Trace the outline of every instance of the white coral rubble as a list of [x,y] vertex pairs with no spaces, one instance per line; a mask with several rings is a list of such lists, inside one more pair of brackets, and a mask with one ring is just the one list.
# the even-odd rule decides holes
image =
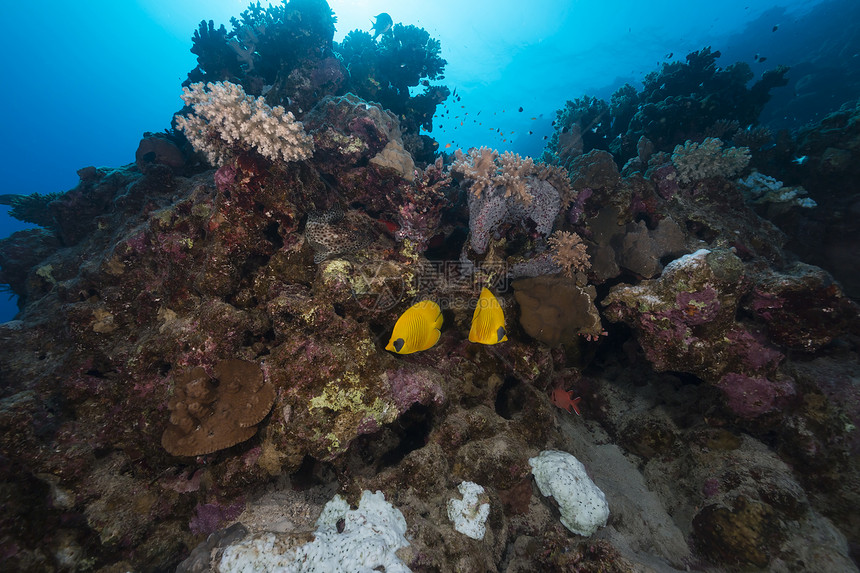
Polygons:
[[561,521],[571,532],[587,537],[595,533],[599,527],[605,526],[609,515],[609,508],[604,494],[588,476],[582,463],[569,453],[555,450],[546,450],[529,460],[535,480],[541,493],[545,496],[552,496],[558,504],[561,515]]
[[473,539],[482,540],[486,531],[485,523],[489,515],[490,507],[489,503],[481,503],[487,499],[483,486],[465,480],[458,487],[458,491],[462,495],[462,499],[453,498],[448,501],[447,506],[448,518],[453,522],[455,530]]
[[382,492],[372,493],[366,490],[362,494],[358,508],[354,510],[338,494],[327,503],[316,523],[317,527],[313,541],[297,547],[282,535],[267,533],[230,546],[224,551],[219,566],[220,573],[254,573],[271,572],[300,573],[325,573],[333,571],[348,573],[361,573],[383,569],[388,573],[408,573],[409,569],[394,552],[409,545],[405,537],[407,525],[402,513],[386,501]]

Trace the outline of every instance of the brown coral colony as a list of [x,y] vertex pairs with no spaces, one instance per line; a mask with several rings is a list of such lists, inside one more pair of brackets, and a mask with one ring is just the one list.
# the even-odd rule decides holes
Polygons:
[[227,448],[251,438],[256,432],[256,425],[269,413],[275,398],[274,388],[264,381],[261,369],[254,363],[236,359],[226,359],[216,364],[214,368],[215,378],[209,377],[204,368],[198,366],[182,372],[175,376],[175,391],[167,406],[172,413],[162,436],[162,445],[169,453],[179,456],[192,456],[203,455]]

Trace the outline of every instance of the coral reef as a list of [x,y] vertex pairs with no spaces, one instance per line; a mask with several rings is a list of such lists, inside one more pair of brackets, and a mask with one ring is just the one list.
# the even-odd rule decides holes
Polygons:
[[670,152],[675,146],[689,140],[700,142],[707,137],[729,135],[729,125],[753,125],[771,96],[770,91],[787,83],[788,67],[781,66],[765,72],[759,80],[748,86],[754,75],[747,64],[742,62],[720,67],[715,63],[721,54],[706,47],[686,55],[685,62],[662,63],[660,70],[647,74],[641,92],[627,84],[612,94],[609,104],[604,100],[588,96],[569,101],[556,113],[555,130],[544,153],[544,159],[551,163],[566,166],[578,155],[596,149],[611,151],[621,165],[639,154],[639,142],[644,136],[656,151]]
[[585,244],[582,242],[582,238],[577,234],[564,231],[557,231],[549,238],[548,243],[553,248],[552,258],[563,269],[566,276],[571,277],[576,272],[584,272],[590,267],[590,263]]
[[53,218],[49,206],[51,202],[58,198],[62,194],[56,193],[42,194],[34,193],[29,195],[16,195],[12,194],[0,195],[0,205],[6,205],[10,206],[9,215],[14,218],[26,222],[35,224],[48,229],[52,228],[54,224]]
[[[717,52],[702,50],[649,76],[641,93],[627,85],[606,102],[585,96],[565,106],[543,161],[481,147],[445,157],[420,133],[448,89],[428,84],[445,70],[438,44],[423,29],[398,24],[376,38],[358,31],[333,44],[334,16],[323,0],[294,0],[266,8],[254,3],[227,29],[203,22],[192,40],[199,66],[188,76],[187,104],[170,132],[146,135],[126,167],[81,169],[75,188],[52,196],[4,195],[16,215],[41,225],[0,240],[0,278],[19,298],[20,314],[0,327],[0,557],[8,570],[224,571],[306,566],[422,571],[857,570],[852,551],[860,543],[858,341],[860,314],[848,288],[815,261],[856,259],[840,249],[812,261],[786,248],[834,221],[849,230],[857,181],[838,186],[855,171],[857,106],[849,107],[792,137],[746,130],[786,71],[777,69],[753,84],[745,66],[716,67]],[[441,310],[438,342],[418,352],[398,355],[384,350],[399,316],[420,300]],[[489,299],[507,339],[495,345],[470,343],[476,307]],[[842,215],[794,204],[803,188],[817,204],[846,207]],[[590,515],[571,496],[586,491]],[[854,243],[849,235],[811,244]]]
[[[430,85],[429,80],[441,79],[447,62],[440,56],[441,45],[423,29],[415,26],[397,23],[377,41],[368,33],[358,30],[351,31],[336,48],[349,72],[348,90],[364,99],[380,103],[385,109],[389,109],[403,119],[404,133],[418,135],[420,127],[431,132],[436,107],[444,101],[451,92],[447,87]],[[422,91],[411,96],[409,88],[416,88],[422,84]]]
[[546,238],[550,234],[564,198],[568,196],[569,186],[563,171],[544,166],[539,168],[530,158],[523,159],[516,155],[507,153],[501,156],[496,151],[484,148],[470,150],[468,155],[459,152],[451,170],[456,175],[462,177],[462,184],[469,188],[469,221],[471,237],[470,244],[473,251],[480,256],[486,252],[491,238],[506,229],[516,233],[533,228],[536,235]]

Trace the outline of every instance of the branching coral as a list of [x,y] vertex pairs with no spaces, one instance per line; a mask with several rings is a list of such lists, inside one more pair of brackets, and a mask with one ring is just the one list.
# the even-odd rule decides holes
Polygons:
[[479,196],[493,187],[503,187],[505,198],[513,198],[526,205],[530,204],[533,198],[526,185],[527,178],[532,177],[549,182],[561,195],[567,195],[570,191],[570,183],[567,170],[561,167],[544,163],[535,164],[531,157],[523,158],[511,152],[507,152],[501,155],[495,150],[485,147],[470,149],[467,155],[457,149],[451,170],[470,182],[470,193]]
[[392,29],[390,34],[383,35],[379,42],[380,50],[380,61],[381,69],[387,78],[401,93],[411,86],[417,86],[423,77],[434,79],[443,74],[447,61],[440,57],[441,45],[439,41],[430,37],[429,33],[422,28],[411,25],[404,25],[397,23]]
[[460,174],[471,182],[471,192],[475,195],[480,195],[492,186],[497,173],[498,167],[496,163],[498,152],[486,147],[470,149],[468,154],[463,154],[459,149],[455,153],[455,160],[451,168],[452,172]]
[[235,75],[241,73],[241,67],[235,53],[226,42],[227,32],[223,25],[216,29],[212,20],[204,21],[200,22],[193,35],[191,52],[197,56],[198,65],[188,74],[188,79],[183,83],[184,87],[194,82],[222,80]]
[[[437,106],[449,96],[450,90],[444,86],[430,86],[429,80],[441,79],[447,62],[439,56],[441,44],[421,28],[396,24],[389,33],[384,34],[377,43],[366,31],[354,30],[347,34],[343,42],[334,48],[349,71],[349,91],[365,99],[380,103],[384,108],[392,110],[400,119],[404,134],[419,134],[419,127],[429,132],[433,126],[432,119]],[[416,88],[423,83],[423,91],[414,94],[410,93],[410,88]],[[406,148],[414,153],[407,142]]]
[[555,155],[554,162],[564,165],[569,164],[570,160],[583,153],[595,149],[606,149],[611,136],[612,119],[610,115],[610,107],[605,101],[594,97],[585,96],[571,101],[567,101],[564,108],[556,112],[556,130],[553,134],[548,146],[551,156]]
[[669,152],[675,144],[686,139],[700,139],[716,126],[747,125],[755,123],[773,88],[788,83],[784,77],[789,69],[782,66],[764,73],[760,80],[747,87],[753,75],[747,63],[738,63],[722,67],[715,64],[720,53],[706,48],[686,55],[686,62],[668,62],[645,78],[643,89],[639,93],[630,85],[623,86],[612,95],[610,104],[594,97],[583,97],[566,103],[565,107],[557,112],[555,130],[542,159],[551,163],[568,166],[577,155],[595,149],[611,150],[621,165],[636,154],[639,137],[644,136],[653,142],[656,150]]
[[273,84],[282,70],[292,70],[298,66],[301,60],[321,56],[332,47],[336,18],[325,0],[284,0],[279,6],[270,4],[264,9],[259,3],[251,4],[238,18],[231,18],[232,30],[227,36],[238,60],[245,62],[248,71],[259,75],[266,84]]
[[279,106],[269,107],[263,99],[247,95],[241,86],[227,82],[205,84],[197,83],[183,89],[182,100],[194,109],[190,116],[176,115],[175,127],[183,132],[196,150],[204,153],[211,164],[221,166],[238,152],[253,150],[272,161],[282,160],[287,162],[307,159],[313,154],[313,139],[304,132],[301,122],[296,121],[292,113]]
[[749,149],[729,147],[723,150],[723,142],[717,138],[707,138],[701,143],[688,141],[683,145],[676,146],[672,155],[672,161],[678,173],[678,180],[682,183],[688,183],[696,180],[719,176],[728,178],[737,175],[746,167],[750,159]]
[[805,196],[808,192],[802,187],[785,187],[782,182],[761,173],[754,169],[747,178],[738,180],[745,197],[754,204],[775,204],[787,209],[793,206],[798,206],[804,208],[812,208],[818,205],[810,198]]
[[582,242],[582,238],[577,234],[564,231],[557,231],[549,238],[548,242],[553,249],[552,258],[556,263],[564,269],[564,274],[570,278],[574,272],[583,272],[590,267],[590,263],[589,256],[586,251],[586,245]]
[[501,171],[496,179],[504,186],[505,192],[505,196],[509,198],[513,197],[518,201],[526,205],[531,204],[532,198],[526,185],[526,177],[535,174],[535,166],[533,161],[530,157],[522,158],[518,155],[511,152],[506,152],[500,158]]
[[473,148],[467,155],[458,151],[451,171],[469,182],[470,191],[469,200],[471,243],[474,251],[480,254],[485,252],[491,234],[498,231],[502,224],[516,224],[531,222],[539,235],[548,236],[562,203],[562,193],[568,195],[570,187],[565,170],[544,165],[536,166],[531,158],[522,158],[518,155],[506,153],[501,156],[494,150],[483,147],[479,149]]
[[33,193],[29,195],[22,195],[12,194],[0,195],[0,205],[7,205],[11,207],[8,213],[11,217],[25,222],[32,223],[48,229],[54,228],[56,224],[55,219],[49,207],[50,203],[64,195],[61,193],[51,193],[45,194]]

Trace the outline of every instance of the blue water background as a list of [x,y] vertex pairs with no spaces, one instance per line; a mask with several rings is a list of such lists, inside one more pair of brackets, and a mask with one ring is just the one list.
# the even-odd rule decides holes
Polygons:
[[[336,42],[352,29],[370,29],[372,15],[388,11],[396,22],[421,26],[442,43],[442,56],[449,62],[442,82],[462,97],[441,107],[433,134],[445,150],[483,145],[539,157],[556,111],[568,100],[588,94],[607,99],[616,88],[628,81],[639,89],[643,76],[668,60],[682,60],[687,53],[709,45],[725,54],[719,64],[748,61],[756,75],[779,64],[796,64],[810,51],[803,38],[816,38],[802,20],[817,4],[847,0],[805,0],[694,2],[688,0],[636,1],[565,1],[495,2],[479,0],[393,2],[332,0],[330,4],[338,17]],[[77,184],[76,170],[86,166],[120,166],[133,162],[138,143],[144,131],[162,131],[181,107],[181,83],[197,62],[190,52],[192,34],[202,18],[227,26],[249,3],[237,1],[169,0],[49,2],[16,2],[4,9],[5,31],[0,37],[4,74],[0,103],[3,114],[3,151],[0,155],[1,193],[49,193],[69,190]],[[9,217],[5,207],[0,207],[0,238],[28,226]],[[14,301],[0,294],[0,322],[11,319],[17,311]],[[765,63],[754,61],[756,53],[769,57]]]

